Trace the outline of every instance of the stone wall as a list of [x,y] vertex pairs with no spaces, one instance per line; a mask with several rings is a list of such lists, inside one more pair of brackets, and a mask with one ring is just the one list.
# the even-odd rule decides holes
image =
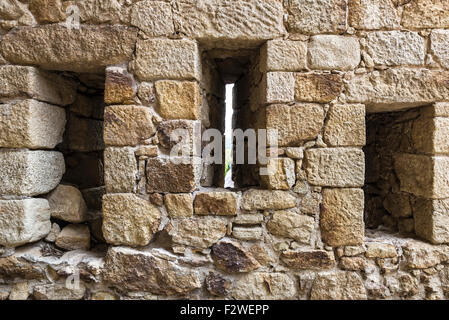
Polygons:
[[[286,0],[121,1],[85,0],[10,0],[0,3],[0,299],[380,299],[444,299],[449,296],[449,249],[446,202],[449,197],[447,120],[449,107],[449,3],[441,0]],[[277,145],[270,135],[267,142],[275,156],[266,165],[274,175],[261,175],[262,164],[237,166],[234,176],[237,188],[223,189],[223,167],[207,165],[195,150],[205,129],[214,128],[223,131],[224,84],[236,82],[234,128],[278,129]],[[170,157],[173,130],[182,128],[192,133],[184,146],[189,149],[188,157]],[[81,26],[71,24],[74,11],[79,11]]]

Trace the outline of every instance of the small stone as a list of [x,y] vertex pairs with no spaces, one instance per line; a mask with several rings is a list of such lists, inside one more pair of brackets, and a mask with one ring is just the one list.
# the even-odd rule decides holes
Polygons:
[[70,224],[62,229],[56,239],[55,243],[58,247],[69,251],[74,250],[90,250],[90,240],[91,240],[89,228],[87,225]]
[[159,152],[157,146],[139,146],[135,154],[139,157],[157,157]]
[[366,262],[364,258],[360,257],[342,257],[340,260],[339,265],[343,270],[352,271],[365,271],[366,266]]
[[244,225],[254,225],[262,223],[264,219],[264,217],[262,214],[257,213],[253,214],[238,214],[234,221],[235,224]]
[[252,241],[261,240],[263,236],[263,229],[260,227],[239,227],[235,226],[232,230],[232,236],[237,239],[244,241]]
[[45,237],[45,241],[52,243],[54,243],[61,230],[59,225],[57,223],[53,223],[49,234]]
[[288,250],[281,253],[281,259],[286,266],[294,270],[315,269],[319,270],[326,269],[332,269],[335,265],[335,259],[333,253],[328,251],[320,250],[304,250],[296,251]]
[[[186,156],[190,155],[201,154],[197,144],[201,139],[201,121],[183,120],[169,120],[160,122],[157,128],[157,137],[160,145],[171,153],[173,151],[178,151],[177,155],[182,156],[182,155]],[[180,149],[182,154],[178,154]]]
[[156,206],[162,206],[164,203],[164,198],[163,194],[157,193],[155,193],[150,195],[150,202]]
[[249,211],[256,210],[273,210],[286,209],[290,208],[295,207],[296,203],[296,198],[288,192],[284,191],[276,191],[263,190],[251,189],[246,192],[243,195],[242,201],[241,205],[242,209]]
[[298,148],[286,148],[286,155],[289,157],[293,159],[298,159],[300,160],[304,158],[304,148],[300,147],[296,147]]
[[231,286],[231,281],[228,280],[222,277],[219,273],[209,272],[205,279],[205,283],[206,289],[209,293],[215,296],[222,297],[226,296],[230,292]]
[[80,287],[69,288],[65,285],[61,284],[57,284],[39,285],[34,287],[33,295],[36,300],[79,300],[83,299],[84,295],[85,295],[86,289],[84,285],[80,283]]
[[286,158],[269,158],[267,166],[267,174],[263,175],[261,173],[261,181],[262,185],[268,189],[273,190],[289,190],[294,185],[295,181],[295,163],[292,159]]
[[61,219],[61,220],[73,223],[81,223],[87,221],[88,218],[87,213],[87,207],[82,195],[80,191],[75,187],[67,185],[59,185],[47,198],[49,202],[51,214],[53,218]]
[[301,243],[309,244],[311,237],[313,229],[314,231],[315,220],[314,218],[307,216],[288,211],[276,211],[273,216],[267,224],[267,230],[271,233],[278,236],[284,237],[291,238]]
[[107,300],[109,301],[114,300],[118,300],[118,299],[115,294],[107,292],[99,291],[101,292],[96,292],[92,294],[91,299],[92,300]]
[[136,85],[133,76],[125,70],[121,70],[117,68],[107,68],[106,71],[106,76],[104,94],[104,100],[106,104],[122,104],[127,103],[133,99],[136,93]]
[[301,214],[304,214],[312,216],[318,216],[320,213],[320,206],[322,198],[320,193],[316,192],[312,192],[305,195],[305,196],[301,198],[301,203],[299,208]]
[[212,246],[212,250],[211,254],[217,268],[226,272],[231,273],[239,273],[250,272],[256,269],[260,266],[258,262],[239,244],[235,242],[229,241],[220,241]]
[[232,295],[236,300],[277,300],[294,299],[296,295],[296,285],[292,278],[290,278],[287,274],[275,272],[252,272],[239,279],[233,288]]
[[366,143],[365,105],[355,104],[349,104],[347,105],[332,105],[329,110],[328,117],[324,131],[324,140],[328,146],[364,146]]
[[433,54],[440,63],[444,68],[449,68],[449,51],[447,47],[447,44],[449,40],[449,30],[432,30],[431,37],[431,50]]
[[174,218],[187,218],[193,216],[193,198],[192,194],[166,194],[164,200],[165,198],[165,204],[169,217]]
[[366,290],[362,280],[358,274],[354,272],[334,271],[334,272],[322,274],[318,274],[314,280],[311,292],[311,300],[366,300],[367,298]]
[[27,300],[29,296],[29,289],[28,282],[18,282],[20,283],[15,283],[12,287],[9,296],[9,300]]
[[333,70],[339,70],[346,71],[355,69],[359,64],[361,60],[361,56],[360,47],[358,39],[354,37],[350,37],[331,35],[318,35],[312,37],[309,46],[308,56],[310,67],[314,69]]
[[366,257],[371,258],[396,258],[398,255],[396,249],[393,245],[384,243],[376,242],[370,242],[366,243],[367,248],[366,253]]
[[201,192],[196,194],[194,202],[194,206],[195,214],[200,215],[218,215],[231,216],[237,214],[237,197],[235,193],[231,192]]
[[107,147],[104,152],[104,179],[107,193],[133,193],[136,187],[137,171],[137,163],[133,148],[127,147],[122,148],[114,147]]

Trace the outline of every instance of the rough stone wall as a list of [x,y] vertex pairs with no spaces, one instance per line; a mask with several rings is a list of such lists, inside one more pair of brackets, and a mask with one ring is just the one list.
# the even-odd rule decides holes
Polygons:
[[[449,254],[446,211],[449,192],[446,122],[449,111],[449,2],[442,0],[288,0],[120,1],[92,0],[7,0],[0,3],[0,299],[174,299],[178,298],[281,299],[443,299],[449,296]],[[169,136],[174,129],[216,128],[222,130],[224,84],[237,75],[235,127],[278,129],[277,156],[266,165],[276,174],[258,177],[258,166],[242,171],[250,173],[238,189],[221,189],[220,168],[209,168],[195,152],[175,163],[168,158],[173,143]],[[65,180],[73,163],[70,152],[103,152],[104,189],[99,182],[89,194],[79,182]],[[381,222],[399,226],[413,223],[416,236],[366,229],[363,211],[376,201],[392,215]],[[81,26],[70,30],[64,22],[71,19],[70,5],[79,9]],[[370,179],[375,156],[386,161],[378,169],[386,179]],[[105,77],[104,86],[86,84],[83,73]],[[408,197],[412,215],[396,217],[397,211],[405,211]],[[383,199],[374,200],[371,186],[375,184]],[[93,96],[104,96],[104,115],[97,114],[103,107]],[[82,108],[79,99],[88,94],[87,109]],[[187,146],[193,147],[200,137],[193,135]],[[80,176],[89,180],[93,174],[84,169]],[[382,144],[385,137],[392,136],[391,145]],[[69,149],[63,147],[64,136],[68,138]],[[101,125],[103,141],[98,140]]]

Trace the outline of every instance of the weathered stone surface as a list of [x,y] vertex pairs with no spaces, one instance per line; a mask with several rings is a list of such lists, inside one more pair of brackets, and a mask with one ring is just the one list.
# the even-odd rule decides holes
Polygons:
[[313,283],[311,294],[311,300],[363,300],[367,299],[366,291],[362,280],[357,273],[353,272],[334,271],[330,273],[318,274]]
[[158,109],[161,116],[166,119],[182,119],[197,120],[200,116],[200,106],[201,102],[200,89],[198,83],[185,81],[181,82],[177,81],[164,80],[155,82],[156,95],[158,102]]
[[288,158],[269,158],[267,166],[267,175],[261,175],[261,179],[262,185],[269,189],[273,190],[290,190],[293,186],[296,180],[295,173],[295,163],[292,159]]
[[0,7],[0,17],[1,19],[10,20],[18,19],[25,13],[26,9],[19,1],[13,1],[3,1]]
[[400,181],[400,187],[401,191],[411,193],[417,196],[433,199],[440,199],[449,197],[449,179],[445,173],[449,167],[449,157],[438,156],[434,157],[421,155],[409,154],[397,154],[394,158],[394,165],[395,171]]
[[234,223],[240,225],[254,225],[262,223],[264,219],[264,216],[258,213],[253,213],[255,214],[240,214],[234,219]]
[[194,201],[194,206],[195,214],[202,215],[218,215],[231,216],[236,215],[237,211],[237,195],[232,192],[201,192],[197,193]]
[[340,75],[332,74],[306,73],[297,73],[295,76],[295,101],[306,102],[313,102],[324,103],[332,101],[340,95],[342,88],[342,80]]
[[[135,0],[129,1],[116,1],[112,2],[110,1],[88,0],[72,0],[68,1],[64,1],[63,9],[70,5],[74,5],[78,7],[79,11],[80,21],[89,24],[102,24],[106,23],[111,24],[130,24],[131,4],[135,3]],[[64,9],[65,12],[68,9]]]
[[234,226],[232,232],[232,236],[237,239],[244,241],[254,241],[261,240],[263,236],[263,229],[260,227],[240,227]]
[[7,195],[12,195],[33,196],[47,193],[56,187],[59,183],[65,170],[64,158],[61,152],[44,151],[6,150],[0,153],[0,162],[2,166],[0,170],[0,194]]
[[6,65],[0,67],[0,78],[2,85],[0,88],[0,102],[12,98],[21,97],[32,98],[42,101],[63,106],[68,105],[74,102],[76,94],[75,89],[75,84],[64,77],[32,67]]
[[81,282],[79,288],[68,288],[63,284],[55,284],[39,285],[34,287],[33,295],[35,299],[40,300],[80,300],[84,297],[86,290],[85,286]]
[[261,52],[262,58],[262,71],[266,72],[273,71],[299,71],[306,68],[307,47],[306,42],[285,40],[271,40],[266,42]]
[[15,102],[8,104],[0,105],[0,125],[2,129],[0,133],[0,146],[10,148],[51,149],[61,142],[66,120],[64,109],[34,100],[23,100],[25,101]]
[[332,105],[329,110],[327,117],[328,117],[324,131],[323,138],[327,145],[332,146],[364,146],[366,142],[365,110],[365,106],[360,104],[349,104],[343,105],[337,104],[339,105]]
[[[267,107],[266,112],[266,129],[278,129],[278,146],[298,146],[303,141],[315,139],[323,126],[324,120],[324,112],[323,107],[317,104],[296,104],[291,106],[287,105],[272,105]],[[269,139],[269,140],[271,146],[274,142]]]
[[341,32],[345,31],[347,27],[346,22],[346,11],[347,5],[345,0],[332,0],[328,1],[324,0],[320,0],[316,1],[312,0],[293,0],[289,2],[289,12],[288,23],[291,31],[311,34],[331,32]]
[[30,11],[39,22],[44,23],[51,23],[58,22],[64,19],[65,15],[62,9],[62,4],[60,0],[31,0],[29,6]]
[[149,108],[138,106],[123,106],[110,106],[105,108],[104,125],[104,141],[107,145],[118,146],[133,146],[149,138],[155,134],[156,130],[153,124],[152,119],[153,116]]
[[66,132],[67,140],[68,145],[70,149],[74,151],[87,152],[100,151],[104,149],[103,134],[103,121],[99,120],[83,118],[84,117],[79,117],[73,114],[71,114],[68,120]]
[[314,230],[315,220],[314,218],[305,215],[301,215],[294,212],[286,211],[276,211],[270,220],[267,224],[267,230],[271,233],[278,236],[284,237],[291,238],[301,243],[309,244],[313,230]]
[[178,150],[187,155],[200,154],[200,149],[196,150],[195,142],[199,142],[201,139],[201,121],[183,120],[169,120],[167,121],[162,121],[157,128],[157,137],[161,146],[171,152],[173,147],[176,146]]
[[133,99],[136,94],[136,85],[133,76],[126,71],[118,68],[106,68],[106,75],[104,95],[104,100],[106,104],[123,104],[129,102]]
[[404,259],[408,268],[415,269],[427,269],[449,260],[449,253],[446,246],[439,246],[433,245],[420,241],[414,240],[410,240],[402,246],[403,253]]
[[252,189],[246,192],[245,192],[242,199],[241,208],[248,211],[259,210],[275,210],[293,208],[296,204],[296,199],[293,195],[288,192],[284,191],[276,191],[262,190]]
[[81,223],[87,221],[88,217],[87,212],[87,207],[82,195],[80,191],[75,187],[67,185],[62,185],[60,184],[47,198],[49,202],[51,214],[52,217],[73,223]]
[[449,30],[432,30],[431,37],[430,36],[431,42],[431,51],[439,63],[445,68],[449,68],[449,49],[447,45],[449,41]]
[[320,212],[320,208],[321,200],[322,200],[321,193],[317,192],[310,192],[305,195],[305,196],[301,197],[300,208],[299,206],[300,213],[305,214],[312,216],[318,216]]
[[172,158],[150,158],[147,162],[147,183],[146,188],[148,193],[159,192],[170,192],[174,193],[187,192],[191,192],[195,190],[199,187],[199,182],[201,174],[201,160],[194,158],[170,157]]
[[449,3],[441,0],[414,0],[409,2],[404,6],[402,18],[402,25],[406,28],[445,28],[449,27]]
[[366,44],[367,50],[376,65],[385,65],[389,66],[406,65],[424,65],[425,49],[425,40],[417,32],[403,31],[378,31],[376,32],[369,32],[366,39],[367,39]]
[[200,39],[211,40],[225,39],[228,43],[229,40],[252,41],[268,39],[273,39],[285,33],[285,29],[283,25],[283,20],[284,10],[281,2],[277,1],[259,1],[255,0],[241,1],[211,0],[204,2],[200,2],[193,0],[187,0],[178,3],[175,13],[175,23],[178,30],[188,36]]
[[264,76],[262,86],[263,97],[262,101],[268,104],[275,103],[285,103],[294,101],[295,87],[295,80],[294,73],[290,72],[267,72]]
[[[114,286],[129,291],[144,291],[156,294],[169,295],[182,295],[201,287],[200,277],[197,271],[190,269],[178,266],[176,262],[161,258],[156,256],[153,251],[140,251],[124,247],[110,247],[106,256],[104,276],[105,280]],[[167,252],[168,257],[175,259],[175,257]]]
[[332,269],[335,265],[335,260],[333,252],[322,250],[305,250],[295,251],[290,250],[286,251],[283,251],[281,255],[281,259],[286,266],[294,270],[313,269],[321,270],[326,269]]
[[363,244],[364,238],[364,223],[363,219],[364,201],[364,194],[362,189],[323,189],[323,198],[320,221],[322,240],[332,247],[338,246],[359,245]]
[[217,273],[209,272],[205,279],[205,284],[207,291],[211,294],[215,296],[226,296],[229,292],[231,288],[231,281],[228,280],[224,278],[219,274]]
[[366,250],[366,257],[371,258],[396,258],[398,255],[395,246],[392,245],[387,243],[375,242],[367,242],[366,245],[367,249]]
[[91,240],[89,228],[87,225],[81,224],[70,224],[63,228],[56,238],[55,245],[63,249],[69,250],[80,250],[78,249],[89,250],[90,248],[90,240]]
[[449,138],[448,134],[449,118],[429,118],[421,117],[414,121],[412,131],[412,139],[413,145],[419,153],[434,154],[449,154]]
[[137,165],[136,157],[135,157],[133,148],[127,147],[123,148],[109,147],[104,150],[104,168],[105,170],[104,177],[107,193],[117,193],[134,192],[136,187]]
[[444,101],[449,99],[449,72],[423,69],[397,68],[378,72],[373,72],[362,75],[357,75],[346,83],[346,93],[348,102],[357,102],[366,104],[367,112],[375,112],[394,111],[427,104],[436,101]]
[[49,233],[51,228],[49,204],[47,200],[43,199],[25,199],[23,200],[0,200],[0,245],[10,247],[15,247],[42,239]]
[[309,149],[305,151],[305,166],[309,183],[319,186],[340,187],[360,187],[364,185],[365,165],[365,159],[363,151],[361,149],[353,148],[322,148],[318,149]]
[[164,201],[169,217],[174,218],[185,218],[193,216],[193,196],[190,194],[165,194]]
[[344,270],[351,271],[365,271],[367,264],[365,258],[361,257],[342,257],[339,262],[339,266]]
[[[129,60],[133,53],[137,36],[137,31],[129,27],[117,26],[83,26],[79,29],[69,29],[62,25],[53,24],[44,26],[20,28],[3,36],[0,48],[3,55],[8,61],[18,64],[31,65],[38,65],[46,69],[55,70],[64,70],[78,72],[86,72],[103,71],[106,66],[118,64]],[[29,50],[32,46],[33,50]]]
[[189,40],[179,40],[153,39],[151,40],[138,40],[136,50],[135,71],[140,80],[176,79],[200,79],[200,59],[198,46],[196,42]]
[[157,230],[159,226],[161,218],[161,212],[152,204],[148,201],[141,198],[133,194],[108,194],[103,197],[103,224],[102,228],[104,237],[108,243],[116,245],[139,246],[144,246],[148,244]]
[[348,3],[349,8],[348,21],[351,26],[357,29],[367,30],[384,29],[395,29],[400,27],[400,17],[398,12],[391,0],[349,0]]
[[239,273],[250,272],[256,269],[260,266],[258,262],[253,258],[251,254],[246,251],[239,243],[225,240],[220,242],[213,245],[211,254],[217,268],[229,273]]
[[414,203],[414,228],[417,235],[433,243],[439,244],[442,243],[449,243],[449,215],[447,214],[449,206],[449,200],[429,200],[420,198]]
[[172,220],[171,224],[168,228],[168,232],[172,237],[173,242],[178,244],[191,246],[197,248],[207,248],[209,247],[225,236],[227,221],[217,217],[207,217],[198,217],[186,219],[180,219]]
[[350,37],[331,35],[318,35],[312,37],[309,43],[308,56],[309,64],[312,69],[336,70],[350,70],[355,68],[359,65],[361,58],[360,45],[358,39],[354,37]]
[[235,299],[242,300],[279,300],[296,299],[296,285],[293,279],[286,274],[275,272],[254,272],[246,275],[237,282],[233,288],[232,295]]
[[54,243],[61,230],[59,225],[57,223],[53,223],[49,234],[45,237],[45,241],[52,243]]
[[23,282],[15,283],[11,289],[11,291],[9,295],[9,300],[27,300],[29,296],[29,286],[27,281]]
[[161,36],[168,36],[174,33],[174,24],[171,4],[163,1],[155,1],[145,0],[137,3],[132,6],[131,17],[131,25],[135,26],[150,36],[154,37]]

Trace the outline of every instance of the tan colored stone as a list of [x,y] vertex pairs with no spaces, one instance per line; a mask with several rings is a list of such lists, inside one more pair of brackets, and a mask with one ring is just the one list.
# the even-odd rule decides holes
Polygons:
[[10,1],[5,1],[1,3],[0,8],[0,17],[1,19],[10,20],[14,20],[18,19],[25,13],[26,9],[23,3],[22,5],[19,1],[13,0],[8,0]]
[[311,294],[311,300],[366,300],[367,298],[366,290],[362,280],[358,274],[354,272],[335,271],[330,273],[318,274],[313,283]]
[[329,110],[327,117],[328,117],[324,131],[323,138],[327,145],[332,146],[364,146],[366,142],[365,107],[359,104],[348,104],[346,105],[332,105]]
[[277,1],[262,1],[252,0],[242,1],[210,0],[199,2],[195,0],[188,0],[177,3],[175,13],[175,23],[179,32],[198,39],[213,41],[222,39],[225,45],[230,45],[230,41],[238,41],[248,43],[262,40],[275,38],[285,33],[285,29],[283,23],[284,10],[281,2]]
[[29,5],[29,9],[36,19],[38,21],[41,23],[49,23],[60,22],[65,18],[65,14],[62,10],[62,5],[61,0],[31,0]]
[[449,41],[449,30],[432,30],[431,37],[430,36],[431,42],[431,51],[439,63],[445,68],[449,68],[449,50],[447,44]]
[[[64,1],[63,6],[64,11],[67,11],[68,6],[75,5],[79,10],[80,22],[91,24],[117,24],[128,25],[130,24],[131,6],[136,0],[128,1],[110,1],[88,0],[70,0],[68,1]],[[71,10],[70,13],[74,14]]]
[[199,187],[199,182],[201,175],[201,161],[197,158],[192,158],[173,157],[169,158],[148,158],[146,171],[147,181],[146,189],[148,193],[159,192],[169,192],[174,193],[191,192],[195,190]]
[[[324,123],[324,111],[321,105],[315,104],[296,104],[291,106],[287,105],[272,105],[267,107],[266,112],[266,129],[278,129],[278,146],[298,146],[303,141],[315,139],[319,133]],[[273,141],[269,141],[270,145],[273,144]]]
[[323,189],[323,198],[320,222],[322,239],[329,245],[335,247],[339,246],[358,245],[363,244],[364,238],[364,223],[363,219],[364,199],[364,194],[362,189]]
[[333,32],[337,33],[345,31],[347,27],[346,18],[346,11],[347,5],[345,0],[317,0],[291,0],[288,7],[289,12],[288,23],[291,31],[310,34]]
[[61,76],[32,67],[6,65],[0,67],[0,78],[2,85],[0,88],[0,101],[6,101],[12,98],[24,97],[25,98],[32,98],[41,101],[64,106],[73,103],[76,97],[75,84],[67,79]]
[[398,11],[394,6],[392,0],[349,0],[348,3],[349,10],[348,11],[348,21],[351,26],[357,29],[367,30],[384,29],[395,29],[400,27],[400,17]]
[[59,225],[57,223],[53,223],[49,234],[45,237],[45,241],[52,243],[54,243],[61,230]]
[[332,101],[340,95],[342,88],[342,80],[340,75],[332,74],[306,73],[297,73],[295,76],[295,101],[306,102],[313,102],[324,103]]
[[264,76],[262,82],[263,102],[268,104],[275,103],[286,103],[294,101],[295,89],[295,80],[294,73],[290,72],[267,72]]
[[361,60],[361,55],[359,42],[357,38],[351,37],[332,35],[318,35],[312,37],[309,43],[308,56],[309,65],[312,69],[337,70],[351,70],[356,68],[359,64]]
[[423,69],[399,68],[389,69],[384,71],[367,73],[368,74],[357,75],[347,82],[346,87],[346,93],[348,102],[353,102],[364,103],[367,108],[366,112],[374,112],[395,111],[423,105],[431,103],[435,101],[444,101],[449,99],[449,72]]
[[274,71],[299,71],[306,68],[307,46],[305,42],[300,41],[280,40],[269,40],[261,50],[262,60],[262,64],[261,71],[265,72]]
[[293,186],[296,180],[295,173],[295,163],[292,159],[286,158],[270,158],[266,167],[267,169],[267,175],[261,175],[261,181],[262,185],[268,189],[273,190],[290,190]]
[[267,230],[272,234],[283,237],[291,238],[301,243],[309,244],[314,228],[315,223],[315,219],[311,217],[303,215],[288,211],[276,211],[270,220],[267,224]]
[[449,215],[447,214],[449,206],[449,200],[430,200],[419,198],[414,205],[414,228],[417,235],[422,238],[436,244],[445,243],[449,243]]
[[153,37],[162,36],[168,36],[174,33],[174,24],[171,4],[163,1],[155,1],[145,0],[137,3],[132,6],[131,17],[131,25],[135,26],[146,33],[148,35]]
[[70,250],[80,250],[78,249],[89,250],[90,248],[90,240],[91,240],[89,228],[87,225],[79,224],[70,224],[62,229],[58,236],[57,236],[55,244],[59,247],[63,249]]
[[104,140],[107,145],[120,146],[133,146],[153,136],[156,131],[152,121],[153,116],[149,108],[138,106],[123,106],[110,106],[105,108],[104,131]]
[[101,291],[99,292],[97,292],[93,293],[90,300],[94,300],[99,301],[97,300],[104,301],[109,301],[118,300],[117,296],[115,294],[107,292]]
[[155,82],[156,95],[158,102],[158,109],[161,116],[166,119],[180,119],[197,120],[200,116],[200,104],[201,102],[200,91],[198,83],[185,81],[181,82],[177,81],[164,80]]
[[263,215],[258,213],[253,213],[255,214],[240,214],[234,219],[234,223],[240,225],[254,225],[262,223],[264,219],[264,217]]
[[279,300],[296,299],[296,285],[293,279],[288,276],[287,274],[275,272],[252,272],[239,279],[233,289],[232,294],[233,297],[238,300]]
[[202,215],[217,215],[232,216],[237,214],[237,195],[232,192],[201,192],[196,194],[194,202],[194,206],[195,214]]
[[425,47],[425,40],[417,32],[403,31],[379,31],[368,33],[366,40],[366,47],[368,52],[376,65],[385,65],[389,66],[406,65],[423,65],[426,50]]
[[0,125],[3,129],[0,133],[0,146],[8,148],[51,149],[61,142],[66,120],[64,109],[34,100],[24,100],[22,101],[8,104],[0,105]]
[[408,268],[413,269],[427,269],[448,261],[449,259],[449,254],[448,250],[446,246],[441,246],[433,245],[420,241],[414,240],[410,240],[405,243],[402,247],[404,260]]
[[164,202],[167,210],[168,216],[172,218],[187,218],[193,216],[193,196],[190,194],[166,194],[164,198]]
[[103,197],[103,234],[107,242],[114,245],[143,246],[148,245],[154,234],[157,230],[159,226],[161,218],[161,214],[159,210],[148,201],[141,198],[133,194],[108,194]]
[[260,227],[240,227],[234,226],[232,232],[232,236],[237,239],[244,241],[254,241],[261,240],[263,236],[263,229]]
[[9,279],[19,278],[28,280],[35,279],[46,279],[46,273],[45,269],[41,266],[27,260],[22,257],[19,257],[17,253],[8,257],[0,258],[0,275],[2,275],[2,278]]
[[29,286],[27,281],[23,282],[15,283],[12,287],[9,296],[8,300],[27,300],[29,296]]
[[406,28],[445,28],[449,27],[449,3],[443,0],[413,0],[404,5],[402,19],[402,25]]
[[314,216],[318,216],[320,212],[320,206],[322,198],[320,193],[318,192],[310,192],[301,198],[300,206],[299,209],[300,213],[309,215]]
[[302,147],[299,147],[295,148],[286,148],[286,155],[289,157],[293,159],[298,159],[300,160],[304,158],[304,148]]
[[412,131],[412,139],[413,145],[419,153],[434,154],[449,154],[449,139],[448,134],[449,118],[427,118],[421,117],[414,121]]
[[339,262],[339,266],[344,270],[351,271],[365,271],[367,264],[364,258],[360,257],[342,257]]
[[162,121],[157,128],[157,136],[160,145],[168,151],[176,151],[171,148],[176,147],[180,151],[178,155],[184,154],[189,155],[200,154],[199,146],[196,150],[196,145],[195,143],[201,140],[201,121],[183,120],[169,120],[167,121]]
[[5,195],[28,196],[33,196],[48,193],[58,185],[65,171],[64,157],[61,152],[45,151],[11,150],[0,152],[0,162],[2,165],[0,169],[0,194]]
[[104,100],[106,104],[123,104],[128,102],[132,100],[136,94],[136,85],[132,75],[123,70],[119,70],[110,68],[106,70],[106,76],[104,94]]
[[304,250],[296,251],[288,250],[281,253],[281,259],[286,266],[294,270],[313,269],[321,270],[326,269],[332,269],[335,265],[335,259],[333,253],[328,251],[322,250]]
[[150,146],[142,145],[140,146],[139,146],[135,153],[137,157],[157,157],[159,153],[158,147],[156,146]]
[[37,65],[50,70],[64,70],[78,72],[88,72],[103,71],[106,66],[118,64],[130,59],[133,53],[137,35],[137,31],[129,27],[117,26],[83,26],[79,29],[69,29],[62,25],[54,24],[30,28],[26,26],[4,36],[1,43],[1,52],[6,59],[13,63],[27,65]]
[[43,238],[49,233],[51,228],[49,204],[47,200],[43,199],[25,199],[23,200],[0,200],[0,245],[8,247],[16,247],[28,243],[37,241]]
[[33,295],[36,300],[80,300],[84,297],[86,290],[85,286],[81,283],[78,288],[68,288],[63,284],[58,284],[53,284],[39,285],[34,287]]
[[241,273],[250,272],[258,268],[260,265],[252,256],[252,255],[243,248],[239,243],[226,240],[217,243],[212,246],[211,254],[217,268],[226,272],[231,273]]
[[136,187],[137,169],[137,162],[132,148],[128,147],[123,148],[109,147],[104,150],[104,171],[105,169],[104,177],[107,193],[117,193],[134,192]]
[[361,187],[364,185],[365,169],[365,159],[363,151],[357,148],[321,148],[319,149],[309,149],[305,151],[305,161],[308,182],[313,185],[335,187]]
[[151,39],[153,40],[137,40],[135,67],[136,74],[140,80],[177,79],[200,79],[200,61],[199,50],[196,42],[189,40]]
[[198,217],[186,219],[180,219],[172,220],[171,224],[168,228],[168,231],[171,236],[174,243],[190,246],[196,248],[207,248],[220,240],[226,233],[226,228],[227,222],[221,218],[205,216],[206,217]]
[[273,210],[286,209],[290,208],[295,207],[296,203],[296,199],[293,195],[288,192],[284,191],[276,191],[251,189],[244,193],[242,200],[241,208],[248,211],[259,210]]
[[59,185],[47,198],[49,202],[51,214],[52,217],[73,223],[81,223],[87,221],[88,217],[87,212],[87,207],[82,195],[80,191],[75,187],[67,185]]
[[[115,287],[129,291],[141,291],[164,295],[182,295],[201,287],[201,282],[198,272],[192,269],[181,267],[174,260],[164,259],[157,256],[155,251],[141,251],[124,247],[110,247],[106,256],[104,276],[106,281],[110,283]],[[171,259],[175,257],[167,252],[167,254]]]
[[395,171],[400,181],[400,187],[401,191],[411,193],[417,196],[434,199],[440,199],[449,197],[449,179],[445,173],[449,167],[449,157],[438,156],[434,157],[421,155],[407,154],[397,154],[394,158],[394,165]]
[[390,244],[378,242],[367,242],[366,245],[367,249],[366,250],[366,257],[371,258],[396,258],[398,255],[395,246],[394,246]]

